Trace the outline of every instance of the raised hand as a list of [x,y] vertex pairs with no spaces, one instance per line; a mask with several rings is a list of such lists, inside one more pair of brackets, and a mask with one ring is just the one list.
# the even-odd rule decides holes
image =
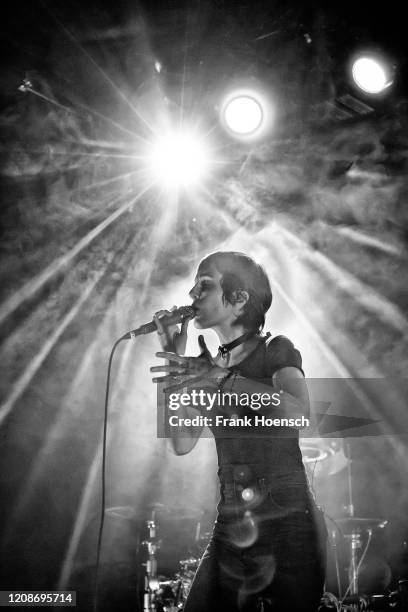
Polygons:
[[225,370],[216,365],[207,347],[203,336],[201,334],[198,339],[199,345],[202,351],[198,357],[180,355],[173,352],[165,351],[157,352],[156,356],[169,360],[171,362],[160,366],[154,366],[150,368],[150,372],[166,372],[168,375],[151,379],[156,383],[161,383],[169,381],[175,383],[166,390],[171,390],[182,387],[194,385],[199,381],[205,380],[210,386],[217,388],[217,378],[224,374]]

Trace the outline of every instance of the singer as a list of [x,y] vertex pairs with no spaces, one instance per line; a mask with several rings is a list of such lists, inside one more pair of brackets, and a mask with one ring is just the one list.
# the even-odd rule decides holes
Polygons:
[[[210,542],[201,560],[187,599],[184,612],[316,612],[322,595],[324,580],[326,530],[322,514],[316,506],[309,489],[300,451],[298,429],[276,428],[270,436],[254,437],[251,430],[227,436],[213,429],[218,457],[220,492],[217,517]],[[197,357],[185,356],[188,318],[179,326],[165,323],[172,311],[156,312],[155,321],[163,350],[156,355],[167,360],[166,364],[152,367],[150,371],[166,373],[152,381],[175,387],[201,386],[214,391],[257,393],[264,391],[271,394],[271,387],[280,392],[281,400],[279,411],[288,417],[309,416],[309,400],[300,354],[287,337],[262,334],[266,313],[272,302],[270,283],[262,267],[245,254],[234,252],[214,252],[200,262],[190,295],[195,313],[194,324],[197,329],[214,329],[220,340],[218,355],[212,357],[202,336],[198,337],[202,353]],[[196,445],[202,427],[173,431],[172,445],[177,454],[186,454]],[[178,417],[192,418],[205,412],[194,406],[180,406]],[[273,418],[278,408],[270,406],[256,413]],[[251,408],[243,408],[239,416],[249,414]]]

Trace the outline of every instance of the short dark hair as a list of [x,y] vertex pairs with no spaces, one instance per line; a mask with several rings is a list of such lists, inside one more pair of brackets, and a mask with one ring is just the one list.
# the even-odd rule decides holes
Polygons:
[[243,253],[231,251],[217,251],[206,256],[199,264],[199,270],[205,266],[213,266],[221,275],[220,283],[223,290],[223,300],[231,304],[235,302],[233,295],[237,290],[245,291],[249,294],[249,298],[244,307],[243,314],[235,320],[235,324],[242,324],[244,329],[258,333],[263,329],[265,321],[265,315],[272,302],[272,293],[269,280],[262,266]]

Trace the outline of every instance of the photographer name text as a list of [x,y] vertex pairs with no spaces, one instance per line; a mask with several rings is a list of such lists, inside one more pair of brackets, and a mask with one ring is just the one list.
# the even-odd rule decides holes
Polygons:
[[227,417],[221,415],[217,415],[213,418],[208,416],[198,415],[194,417],[180,417],[177,415],[171,415],[168,420],[170,427],[219,427],[225,428],[248,427],[289,427],[300,428],[309,427],[310,423],[308,418],[303,416],[296,418],[273,418],[260,415],[237,417],[233,416]]

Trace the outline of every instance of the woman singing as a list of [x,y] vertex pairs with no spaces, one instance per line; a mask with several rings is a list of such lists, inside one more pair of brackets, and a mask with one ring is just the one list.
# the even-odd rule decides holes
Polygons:
[[[281,426],[264,428],[215,426],[217,414],[235,419],[247,417],[252,425],[255,417],[286,417],[286,422],[297,423],[309,415],[309,399],[300,354],[285,336],[262,335],[266,313],[272,302],[271,288],[263,268],[248,256],[238,252],[215,252],[204,258],[199,265],[194,285],[190,292],[195,310],[194,325],[200,329],[214,329],[222,344],[216,357],[211,356],[202,336],[198,339],[202,352],[198,357],[184,356],[188,321],[180,327],[164,325],[170,311],[158,311],[155,318],[163,351],[156,355],[168,360],[166,365],[151,367],[152,372],[166,372],[165,376],[152,380],[174,386],[176,381],[180,387],[199,387],[216,392],[258,398],[263,394],[278,398],[278,404],[255,408],[250,405],[219,405],[211,411],[211,425],[217,449],[220,498],[217,517],[210,542],[202,558],[188,596],[184,612],[316,612],[323,591],[325,556],[325,528],[322,516],[310,494],[299,445],[299,434],[297,428]],[[201,427],[171,427],[172,444],[177,454],[185,454],[193,448],[201,432]],[[178,417],[193,417],[209,411],[191,405],[179,407]]]

